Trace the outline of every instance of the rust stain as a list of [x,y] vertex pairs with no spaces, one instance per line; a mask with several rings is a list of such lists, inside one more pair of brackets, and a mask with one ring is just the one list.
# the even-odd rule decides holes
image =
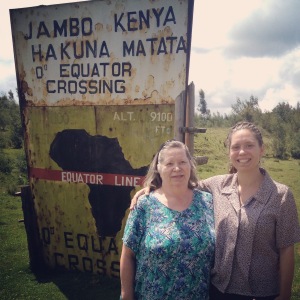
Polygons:
[[98,31],[102,31],[103,29],[103,24],[102,23],[99,23],[95,24],[95,30]]
[[107,32],[112,32],[113,30],[113,29],[112,25],[108,25],[110,24],[106,25]]

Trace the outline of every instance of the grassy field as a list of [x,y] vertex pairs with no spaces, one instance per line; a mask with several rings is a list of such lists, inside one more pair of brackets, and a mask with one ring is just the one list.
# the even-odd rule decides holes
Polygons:
[[[0,264],[0,299],[90,299],[113,300],[118,299],[120,291],[119,280],[105,278],[85,273],[53,272],[34,273],[30,271],[28,255],[26,235],[24,225],[21,221],[23,217],[20,198],[7,195],[7,186],[10,180],[1,175],[0,180],[1,184],[0,189],[0,253],[1,257]],[[223,144],[227,129],[208,129],[206,134],[199,134],[195,138],[195,155],[204,155],[209,157],[208,164],[200,166],[198,168],[200,178],[206,178],[213,175],[222,174],[227,172],[227,151]],[[279,161],[272,158],[270,154],[272,149],[267,138],[265,141],[268,147],[266,157],[261,165],[266,168],[274,179],[290,186],[296,199],[298,210],[300,216],[300,161],[293,160],[283,161]],[[296,250],[296,260],[295,277],[293,287],[293,300],[300,299],[300,245],[298,244]],[[18,153],[13,150],[12,157]]]

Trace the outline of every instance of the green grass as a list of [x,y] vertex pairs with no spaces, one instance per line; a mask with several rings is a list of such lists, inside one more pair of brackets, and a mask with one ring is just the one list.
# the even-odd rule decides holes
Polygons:
[[[85,273],[71,272],[47,271],[40,273],[34,273],[30,270],[27,246],[27,240],[24,223],[19,222],[23,217],[20,198],[8,195],[6,184],[15,184],[15,177],[5,176],[5,181],[1,180],[2,173],[0,175],[0,267],[0,299],[94,299],[113,300],[118,299],[120,291],[120,285],[119,280],[96,276]],[[205,134],[198,134],[195,138],[195,156],[208,156],[209,159],[207,164],[198,167],[199,175],[200,178],[206,178],[214,175],[226,173],[228,168],[228,158],[227,151],[223,144],[228,129],[209,128]],[[294,193],[300,217],[300,160],[295,160],[279,161],[270,157],[271,148],[269,145],[266,159],[265,157],[261,165],[266,168],[274,179],[278,181],[287,184]],[[292,300],[300,299],[300,245],[296,245],[296,259],[295,274]],[[17,156],[20,151],[12,151],[9,155],[13,158]],[[265,143],[271,145],[270,141],[266,138]]]
[[23,222],[20,222],[23,218],[20,198],[7,195],[2,193],[0,199],[0,255],[1,259],[0,266],[0,299],[105,299],[109,300],[118,299],[120,291],[120,287],[119,280],[113,279],[77,272],[68,272],[48,271],[37,273],[33,273],[30,268],[27,247],[27,239]]

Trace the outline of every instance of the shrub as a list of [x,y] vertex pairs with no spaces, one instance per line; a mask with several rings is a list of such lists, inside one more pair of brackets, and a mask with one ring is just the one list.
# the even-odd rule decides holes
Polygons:
[[300,129],[298,132],[294,134],[293,139],[293,141],[291,149],[291,156],[296,159],[300,159]]
[[7,174],[9,174],[11,173],[13,168],[13,164],[12,160],[8,157],[7,156],[3,151],[0,151],[0,172]]

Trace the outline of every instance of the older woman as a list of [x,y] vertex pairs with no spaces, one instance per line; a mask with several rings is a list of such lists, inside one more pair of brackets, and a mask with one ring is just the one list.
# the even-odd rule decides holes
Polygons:
[[125,229],[123,240],[123,246],[120,264],[121,272],[121,296],[123,300],[143,299],[159,300],[163,299],[176,300],[208,299],[210,276],[214,255],[214,224],[211,194],[197,190],[197,179],[193,160],[187,148],[183,143],[174,140],[165,142],[154,157],[145,180],[145,186],[151,190],[150,194],[142,197],[138,203],[135,210],[131,210]]

